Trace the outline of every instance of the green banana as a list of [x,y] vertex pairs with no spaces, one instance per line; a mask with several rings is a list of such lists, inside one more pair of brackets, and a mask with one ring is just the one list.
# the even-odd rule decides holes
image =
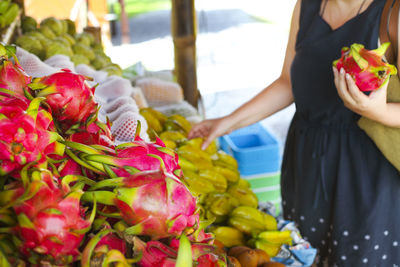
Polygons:
[[213,230],[214,236],[215,234],[215,239],[220,241],[225,247],[230,247],[242,245],[245,245],[243,233],[232,227],[225,226],[221,226],[214,229]]

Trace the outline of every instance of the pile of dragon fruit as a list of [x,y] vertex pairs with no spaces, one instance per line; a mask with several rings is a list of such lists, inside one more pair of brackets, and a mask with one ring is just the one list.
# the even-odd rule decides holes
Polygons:
[[43,77],[29,77],[20,66],[13,47],[0,46],[0,188],[0,266],[7,266],[201,266],[226,266],[225,255],[213,245],[213,236],[205,231],[208,222],[200,221],[196,200],[180,180],[181,172],[175,152],[165,146],[161,140],[151,143],[143,141],[137,133],[133,141],[116,146],[110,130],[110,123],[103,123],[97,117],[99,106],[94,99],[94,89],[87,85],[87,77],[65,70]]

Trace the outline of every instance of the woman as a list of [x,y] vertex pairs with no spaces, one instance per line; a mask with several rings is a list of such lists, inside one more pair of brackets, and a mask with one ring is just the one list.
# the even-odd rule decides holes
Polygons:
[[194,126],[188,138],[205,137],[204,148],[217,137],[265,118],[295,102],[296,111],[287,136],[282,166],[281,180],[283,212],[286,219],[293,220],[298,224],[301,232],[319,251],[320,260],[329,266],[400,266],[400,213],[400,177],[398,171],[391,165],[368,137],[356,124],[361,115],[391,126],[400,127],[400,109],[399,104],[386,104],[386,86],[368,96],[361,93],[351,78],[343,72],[338,73],[336,69],[332,69],[332,62],[340,56],[341,48],[356,43],[364,44],[367,49],[374,49],[378,46],[379,24],[385,0],[299,0],[294,8],[289,39],[282,71],[280,77],[249,101],[227,116],[202,122]]

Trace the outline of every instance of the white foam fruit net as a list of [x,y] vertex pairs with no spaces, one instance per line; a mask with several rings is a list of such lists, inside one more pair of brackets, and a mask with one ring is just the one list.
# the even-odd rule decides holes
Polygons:
[[111,113],[118,109],[119,107],[127,104],[130,105],[136,105],[135,101],[130,97],[128,96],[121,96],[109,102],[102,107],[105,111],[107,113]]
[[45,63],[50,66],[59,69],[68,69],[74,72],[75,72],[75,69],[74,64],[70,59],[68,56],[59,54],[60,55],[55,55],[45,60],[44,63]]
[[27,74],[34,77],[41,77],[49,75],[59,71],[59,69],[57,68],[52,67],[42,61],[35,55],[23,49],[24,48],[17,47],[16,51],[16,55],[20,64]]
[[128,112],[138,113],[139,111],[137,105],[129,104],[131,103],[127,103],[125,104],[120,106],[115,110],[112,112],[107,114],[108,118],[109,116],[110,121],[114,121],[122,114]]
[[102,83],[100,83],[97,87],[95,91],[95,95],[101,97],[99,98],[105,99],[108,101],[110,101],[117,98],[121,96],[129,96],[132,92],[132,86],[129,80],[119,77],[114,76],[110,76],[107,80]]
[[32,54],[21,48],[17,47],[16,55],[20,64],[27,74],[34,77],[40,77],[52,74],[64,68],[68,68],[80,74],[94,78],[95,82],[99,83],[95,91],[95,96],[96,100],[100,105],[99,119],[105,123],[107,116],[112,123],[111,131],[115,138],[117,144],[132,141],[135,136],[138,120],[141,124],[140,137],[146,141],[150,141],[147,132],[148,126],[146,120],[140,115],[138,106],[132,97],[133,89],[130,81],[121,77],[115,76],[107,76],[106,72],[95,71],[88,66],[81,64],[75,70],[68,57],[60,55],[54,56],[46,60],[47,64],[39,59],[36,55]]
[[138,119],[141,124],[140,137],[146,141],[150,140],[149,139],[147,133],[146,134],[147,128],[147,123],[143,117],[140,114],[132,112],[127,112],[120,115],[116,120],[112,122],[111,131],[115,137],[116,141],[119,143],[128,142],[133,140],[136,132],[137,124]]
[[183,101],[183,90],[179,84],[174,82],[166,81],[156,78],[150,78],[144,77],[136,81],[135,85],[141,89],[145,97],[149,103],[177,103]]

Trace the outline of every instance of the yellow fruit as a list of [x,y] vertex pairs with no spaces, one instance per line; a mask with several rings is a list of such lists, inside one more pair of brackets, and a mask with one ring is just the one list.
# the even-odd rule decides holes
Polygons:
[[241,206],[237,207],[232,211],[230,216],[235,217],[240,217],[251,221],[255,221],[261,224],[262,225],[264,225],[264,213],[260,211],[256,208],[251,207],[247,206]]
[[215,235],[215,239],[220,241],[220,242],[224,244],[225,247],[230,247],[235,246],[244,245],[244,238],[243,233],[236,229],[232,227],[225,226],[221,226],[214,229],[213,228],[213,232]]
[[161,140],[164,142],[165,146],[169,148],[174,150],[174,148],[175,150],[177,146],[175,142],[171,140]]
[[163,131],[163,127],[159,120],[151,113],[147,110],[143,108],[138,112],[146,119],[147,124],[148,122],[148,128],[149,126],[148,132],[152,132],[150,131],[153,130],[157,133],[159,133]]
[[260,233],[259,233],[257,237],[258,240],[260,241],[267,242],[270,244],[279,245],[286,244],[290,245],[292,244],[291,231],[264,231]]
[[227,192],[239,200],[240,204],[244,206],[247,206],[256,208],[258,205],[258,199],[254,192],[249,189],[250,188],[238,187],[237,185],[233,185],[228,188]]
[[217,158],[217,159],[213,161],[214,165],[224,167],[229,168],[235,171],[238,169],[238,164],[235,158],[221,150],[222,151],[219,151],[215,154]]
[[235,185],[240,188],[242,188],[249,189],[251,186],[249,182],[247,182],[249,181],[242,178],[241,177]]
[[178,154],[187,155],[188,157],[186,158],[190,159],[193,158],[194,160],[199,158],[203,158],[210,162],[211,164],[211,159],[210,155],[205,152],[199,148],[193,146],[187,145],[183,145],[178,148]]
[[214,198],[214,201],[208,205],[208,209],[216,215],[222,216],[227,215],[238,205],[238,201],[227,194],[222,194],[218,197]]
[[166,122],[167,118],[168,117],[161,112],[155,109],[150,107],[145,107],[147,108],[142,108],[148,110],[151,114],[159,120],[161,124],[164,124]]
[[230,217],[228,220],[229,225],[237,229],[246,234],[252,235],[256,235],[261,232],[265,230],[264,226],[260,223],[255,221],[248,220],[241,217]]
[[276,219],[272,215],[264,213],[263,214],[264,224],[266,228],[266,230],[277,230],[277,223]]
[[174,115],[170,115],[167,120],[171,121],[178,125],[186,134],[189,133],[192,126],[190,122],[183,116],[178,114],[172,114]]
[[199,137],[195,138],[194,138],[187,140],[186,139],[185,145],[188,145],[194,147],[198,149],[200,149],[203,142],[203,139]]
[[215,191],[215,187],[212,184],[205,180],[200,178],[199,175],[192,171],[186,170],[184,172],[183,179],[187,184],[190,191],[191,192],[195,194],[197,196],[201,194],[206,194]]
[[216,190],[220,192],[225,192],[227,188],[227,181],[225,177],[220,174],[209,169],[202,169],[200,170],[199,171],[199,176],[204,179],[208,180],[211,184],[212,183]]
[[198,170],[197,166],[187,159],[181,156],[179,156],[178,161],[179,166],[180,166],[184,173],[185,173],[186,170],[192,171],[196,171]]
[[180,145],[181,144],[187,140],[186,136],[181,133],[182,132],[176,131],[164,131],[158,136],[163,140],[169,140],[173,141],[178,144]]
[[258,249],[260,249],[266,252],[270,257],[274,257],[279,253],[280,249],[280,245],[276,245],[261,241],[256,241],[255,243],[255,247]]
[[229,182],[234,183],[238,182],[240,176],[239,172],[231,170],[232,169],[222,167],[220,166],[215,166],[213,169],[218,173],[222,174]]

